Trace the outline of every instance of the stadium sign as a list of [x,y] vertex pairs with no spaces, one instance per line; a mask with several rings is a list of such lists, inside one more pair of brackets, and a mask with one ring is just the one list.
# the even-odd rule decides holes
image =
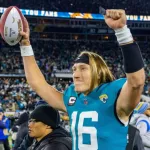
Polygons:
[[[32,16],[50,17],[66,18],[71,18],[86,19],[104,20],[104,16],[100,14],[85,13],[75,12],[77,13],[71,12],[59,12],[53,11],[37,10],[21,9],[20,8],[21,12],[25,15]],[[136,21],[150,21],[150,16],[146,16],[140,15],[139,16],[135,15],[127,15],[127,20]],[[7,8],[1,7],[0,8],[0,13],[3,13],[6,9]]]

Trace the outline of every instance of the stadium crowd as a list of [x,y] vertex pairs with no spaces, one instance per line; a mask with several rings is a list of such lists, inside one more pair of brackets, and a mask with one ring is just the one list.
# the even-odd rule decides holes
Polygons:
[[[51,73],[57,71],[71,71],[71,68],[74,60],[79,52],[84,50],[96,52],[102,56],[103,56],[110,68],[113,73],[115,74],[116,78],[122,77],[123,76],[122,71],[122,62],[120,62],[121,52],[118,47],[117,43],[111,42],[79,41],[54,41],[50,40],[46,41],[42,40],[37,40],[39,41],[32,41],[34,50],[35,48],[35,55],[37,59],[37,62],[39,66],[43,73],[47,76],[51,76]],[[20,52],[17,47],[16,50],[14,47],[7,49],[4,48],[3,42],[1,42],[0,61],[0,72],[3,73],[22,73],[23,67],[22,59],[20,55]],[[148,42],[138,42],[142,50],[142,54],[144,58],[146,71],[148,78],[150,75],[150,70],[149,68],[150,64],[149,55],[150,57],[149,49],[150,43]]]
[[[118,47],[117,43],[112,42],[108,42],[80,41],[53,41],[51,40],[47,41],[41,40],[37,40],[39,41],[32,41],[34,50],[35,48],[35,54],[37,61],[38,64],[43,73],[44,73],[47,80],[50,80],[51,74],[57,72],[71,72],[72,65],[79,52],[84,50],[96,52],[102,56],[107,63],[116,78],[123,77],[124,75],[122,62],[120,61],[121,53],[121,52]],[[5,49],[2,41],[1,40],[0,63],[0,72],[4,74],[7,73],[23,73],[23,64],[22,59],[20,55],[20,51],[16,48],[13,47],[8,49]],[[147,80],[149,80],[150,74],[150,59],[149,61],[150,54],[149,50],[150,44],[149,42],[138,42],[141,48],[143,57],[144,58],[146,74]]]

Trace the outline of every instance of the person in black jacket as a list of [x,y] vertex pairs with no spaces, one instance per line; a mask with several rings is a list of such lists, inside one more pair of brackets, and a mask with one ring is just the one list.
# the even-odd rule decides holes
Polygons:
[[61,127],[60,126],[60,117],[58,111],[47,105],[43,105],[36,107],[34,111],[30,114],[29,125],[28,123],[29,130],[28,132],[30,137],[34,138],[33,144],[27,149],[29,150],[55,150],[53,149],[60,150],[71,150],[72,148],[72,141],[70,135],[66,130]]
[[15,126],[19,126],[18,133],[17,131],[17,135],[14,145],[13,150],[15,150],[19,147],[22,142],[24,138],[28,133],[28,125],[29,113],[27,112],[23,112],[20,116],[15,125]]
[[144,150],[144,146],[140,135],[139,130],[135,127],[129,124],[128,137],[129,135],[129,141],[127,145],[126,150]]

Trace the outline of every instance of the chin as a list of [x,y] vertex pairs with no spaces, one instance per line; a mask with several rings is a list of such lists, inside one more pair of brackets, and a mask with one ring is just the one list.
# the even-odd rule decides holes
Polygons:
[[34,135],[30,133],[29,134],[30,137],[34,137]]
[[83,91],[79,88],[75,87],[75,91],[77,92],[81,92]]

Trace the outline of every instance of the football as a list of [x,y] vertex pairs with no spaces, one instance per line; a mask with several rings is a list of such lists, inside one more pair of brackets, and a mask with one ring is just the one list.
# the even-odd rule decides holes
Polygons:
[[0,21],[0,27],[1,35],[5,42],[12,46],[17,44],[21,40],[22,36],[20,36],[19,32],[22,31],[24,31],[24,27],[23,23],[24,17],[20,10],[15,6],[11,6],[7,8],[2,15]]

